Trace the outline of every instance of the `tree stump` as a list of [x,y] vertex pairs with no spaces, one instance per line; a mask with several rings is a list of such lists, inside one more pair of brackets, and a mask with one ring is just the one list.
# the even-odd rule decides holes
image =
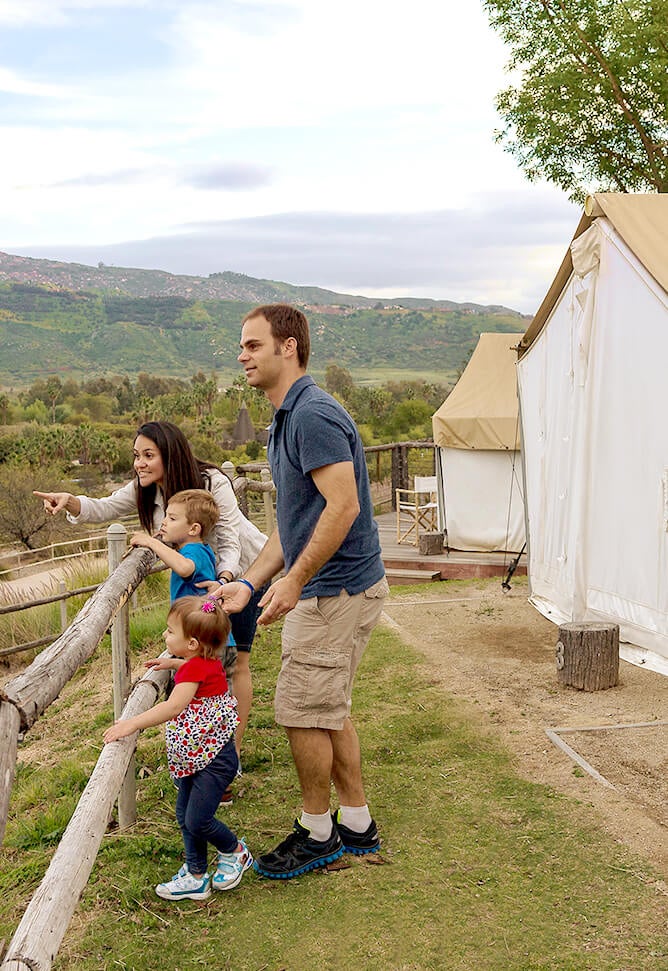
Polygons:
[[569,623],[559,626],[559,639],[556,649],[557,676],[560,684],[587,691],[603,690],[617,685],[619,673],[619,626],[615,624],[591,623]]
[[437,555],[443,553],[444,543],[444,538],[443,533],[437,532],[432,532],[428,533],[424,533],[419,536],[419,550],[422,555]]

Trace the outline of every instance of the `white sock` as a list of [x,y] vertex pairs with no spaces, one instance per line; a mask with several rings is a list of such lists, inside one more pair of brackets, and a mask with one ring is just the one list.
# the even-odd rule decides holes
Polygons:
[[329,839],[332,832],[332,820],[329,811],[322,814],[312,814],[302,811],[300,822],[303,827],[309,830],[311,838],[319,842],[323,842]]
[[364,833],[368,828],[371,823],[371,816],[367,804],[357,807],[340,806],[339,822],[354,832],[360,833]]

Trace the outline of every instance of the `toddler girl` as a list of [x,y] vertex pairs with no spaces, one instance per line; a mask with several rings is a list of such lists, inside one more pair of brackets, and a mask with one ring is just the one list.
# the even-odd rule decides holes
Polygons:
[[[118,721],[104,732],[104,743],[110,743],[148,727],[166,722],[166,740],[169,771],[177,786],[176,817],[182,833],[185,850],[185,863],[171,881],[156,886],[157,895],[166,900],[207,899],[212,889],[227,890],[237,886],[253,861],[249,849],[215,814],[223,793],[237,773],[238,758],[234,742],[234,731],[237,721],[234,698],[230,695],[219,655],[226,645],[231,623],[217,601],[188,596],[174,601],[170,607],[164,638],[167,651],[175,658],[156,658],[145,663],[158,670],[173,668],[179,658],[174,688],[168,699],[139,715]],[[216,870],[212,878],[207,869],[207,846],[209,842],[218,850]]]

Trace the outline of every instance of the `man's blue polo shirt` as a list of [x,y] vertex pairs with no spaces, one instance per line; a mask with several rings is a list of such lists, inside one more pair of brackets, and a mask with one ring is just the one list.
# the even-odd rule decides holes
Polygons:
[[275,415],[269,432],[268,457],[277,493],[276,512],[286,570],[290,568],[309,541],[326,503],[313,481],[311,472],[326,465],[352,461],[357,485],[360,512],[340,547],[303,588],[301,599],[317,596],[336,596],[344,589],[351,595],[359,593],[381,580],[384,573],[377,527],[374,519],[366,461],[359,433],[351,417],[333,397],[318,387],[310,376],[304,375],[293,384]]

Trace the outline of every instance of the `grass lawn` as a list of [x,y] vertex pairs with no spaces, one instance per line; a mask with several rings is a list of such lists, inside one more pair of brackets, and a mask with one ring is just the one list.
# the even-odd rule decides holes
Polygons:
[[[344,857],[345,866],[284,882],[269,881],[249,872],[237,889],[202,902],[169,903],[154,896],[154,885],[170,877],[180,867],[182,846],[173,815],[175,792],[165,768],[161,728],[142,734],[138,750],[138,824],[128,833],[111,830],[103,841],[91,878],[54,964],[54,969],[168,971],[205,967],[235,971],[308,971],[332,969],[379,971],[666,971],[668,901],[652,887],[652,871],[590,822],[585,807],[517,777],[499,743],[475,730],[464,707],[429,683],[429,669],[392,632],[378,628],[358,674],[354,711],[362,742],[369,800],[384,841],[379,857]],[[80,701],[108,678],[109,654],[105,649],[80,672],[23,743],[0,872],[0,937],[8,942],[66,824],[99,751],[103,727],[111,720],[111,691],[102,690],[103,702],[92,707]],[[252,656],[256,695],[244,755],[244,772],[233,807],[220,811],[255,853],[265,852],[286,835],[301,804],[286,740],[273,723],[272,697],[280,650],[276,631],[261,633]],[[141,656],[150,657],[155,649],[147,644]],[[162,626],[162,617],[156,617],[154,638]]]

